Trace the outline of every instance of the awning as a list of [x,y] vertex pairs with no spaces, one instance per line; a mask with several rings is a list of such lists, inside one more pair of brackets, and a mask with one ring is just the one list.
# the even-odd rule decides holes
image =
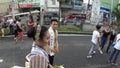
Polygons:
[[100,10],[101,10],[106,13],[110,13],[110,9],[109,8],[101,7],[100,6]]
[[32,8],[32,4],[19,4],[19,7],[22,8]]

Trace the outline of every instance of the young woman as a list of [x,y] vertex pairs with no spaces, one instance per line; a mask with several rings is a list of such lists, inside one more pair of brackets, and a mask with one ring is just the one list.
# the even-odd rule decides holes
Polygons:
[[102,33],[101,40],[101,44],[100,45],[101,49],[103,49],[107,41],[109,41],[110,35],[110,26],[106,26]]
[[[28,37],[30,37],[31,38],[32,37],[35,42],[35,37],[33,37],[33,36],[35,36],[35,27],[36,27],[36,22],[33,21],[33,19],[30,19],[30,21],[28,22],[28,31],[34,31],[31,33],[31,35],[29,34],[29,32],[28,32]],[[34,35],[32,36],[32,35]]]
[[48,68],[49,65],[49,68],[53,68],[49,63],[48,55],[44,48],[44,47],[48,45],[49,41],[49,37],[50,37],[48,30],[45,26],[42,26],[41,29],[39,37],[39,40],[37,40],[38,42],[36,45],[34,50],[32,51],[31,52],[31,53],[26,56],[26,57],[29,62],[29,67],[32,68]]
[[14,37],[15,35],[14,39],[16,40],[16,39],[18,35],[17,28],[17,24],[15,20],[13,25],[14,33]]
[[18,36],[16,40],[16,44],[18,41],[18,40],[22,40],[23,43],[23,34],[24,36],[23,31],[21,21],[21,19],[19,19],[17,24],[17,28]]

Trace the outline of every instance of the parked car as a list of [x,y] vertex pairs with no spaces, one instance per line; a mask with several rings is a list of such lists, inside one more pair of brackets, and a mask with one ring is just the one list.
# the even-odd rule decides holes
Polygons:
[[78,18],[76,19],[86,20],[86,14],[74,13],[73,13],[69,15],[68,14],[67,19],[71,19]]

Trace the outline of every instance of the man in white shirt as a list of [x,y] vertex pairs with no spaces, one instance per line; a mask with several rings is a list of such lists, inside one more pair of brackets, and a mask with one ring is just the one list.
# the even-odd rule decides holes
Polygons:
[[9,23],[10,32],[12,35],[13,31],[13,23],[14,21],[11,16],[8,21]]
[[92,58],[92,54],[94,54],[96,52],[94,51],[96,46],[98,45],[100,48],[100,31],[99,33],[101,26],[100,25],[96,25],[96,30],[93,31],[92,40],[91,39],[92,45],[89,51],[87,58]]
[[53,65],[54,59],[54,54],[59,51],[58,44],[58,32],[57,31],[58,23],[56,19],[52,19],[51,22],[50,28],[49,29],[50,37],[50,41],[49,48],[50,46],[49,58],[50,64]]

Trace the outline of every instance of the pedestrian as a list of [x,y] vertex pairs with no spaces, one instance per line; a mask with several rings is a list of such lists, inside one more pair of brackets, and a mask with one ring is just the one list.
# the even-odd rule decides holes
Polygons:
[[14,19],[13,21],[12,17],[9,17],[8,21],[9,23],[10,34],[14,33],[13,32],[13,25]]
[[4,33],[4,22],[2,20],[1,25],[2,23],[1,34],[2,36],[0,37],[4,38],[5,34]]
[[110,33],[110,38],[109,43],[106,50],[106,53],[108,53],[111,46],[114,41],[117,34],[117,27],[118,26],[114,25],[111,30]]
[[13,27],[14,31],[14,39],[15,41],[18,35],[17,27],[18,25],[17,26],[17,21],[14,21]]
[[31,51],[34,50],[35,42],[35,40],[36,28],[37,25],[35,21],[34,23],[34,19],[33,21],[32,17],[28,23],[28,28],[27,35],[28,37],[33,39],[33,43]]
[[[31,20],[28,22],[28,34],[30,30],[31,31],[35,31],[36,25],[36,21],[35,23],[33,19],[29,19]],[[31,36],[35,42],[35,38],[34,35],[35,37],[35,32],[31,32],[33,33],[31,35],[27,35],[30,37]]]
[[38,13],[37,16],[37,25],[40,24],[40,13]]
[[49,60],[48,55],[44,48],[44,46],[48,45],[49,41],[50,35],[48,31],[48,28],[44,26],[42,26],[41,29],[39,37],[38,41],[37,39],[38,43],[36,45],[34,50],[32,51],[31,52],[31,53],[26,56],[27,59],[29,63],[29,68],[49,68],[47,67],[52,68],[53,68],[52,65],[49,64]]
[[19,19],[17,24],[17,28],[18,36],[16,39],[16,43],[19,41],[17,40],[21,40],[23,43],[23,34],[24,36],[23,31],[21,21],[21,19]]
[[[98,44],[99,49],[100,47],[100,30],[101,26],[100,25],[96,25],[96,30],[94,30],[92,36],[92,41],[91,39],[92,44],[88,54],[87,58],[92,58],[92,56],[95,52],[95,48]],[[102,54],[101,50],[100,53]]]
[[106,26],[104,30],[102,31],[101,38],[101,44],[100,45],[101,49],[103,49],[106,43],[109,41],[110,37],[110,26]]
[[34,18],[33,17],[33,16],[31,12],[29,12],[29,20]]
[[118,65],[117,62],[118,57],[120,52],[120,35],[119,33],[116,37],[116,44],[114,46],[114,50],[111,54],[109,58],[109,61],[107,61],[113,64],[111,65]]
[[57,31],[58,23],[57,19],[52,19],[51,22],[49,29],[50,36],[50,40],[49,47],[50,47],[49,58],[50,64],[53,65],[54,61],[54,54],[58,52],[59,50],[59,48],[58,45],[59,47],[58,42],[58,32]]

